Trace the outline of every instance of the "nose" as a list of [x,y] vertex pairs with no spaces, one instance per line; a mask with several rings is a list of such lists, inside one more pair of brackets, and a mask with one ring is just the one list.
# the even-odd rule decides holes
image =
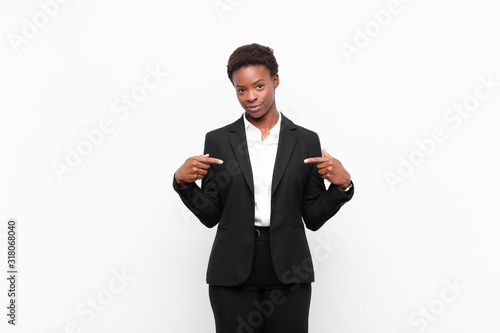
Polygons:
[[254,91],[250,90],[249,91],[247,97],[248,102],[250,102],[250,103],[256,100],[257,98],[256,93]]

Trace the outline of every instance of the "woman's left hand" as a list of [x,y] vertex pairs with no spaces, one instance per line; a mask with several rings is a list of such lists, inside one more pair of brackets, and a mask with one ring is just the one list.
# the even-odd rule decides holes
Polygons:
[[303,163],[318,163],[318,171],[322,178],[327,180],[331,183],[336,185],[342,190],[346,189],[349,185],[351,180],[350,175],[338,159],[336,159],[328,154],[324,148],[322,149],[323,157],[314,157],[305,159]]

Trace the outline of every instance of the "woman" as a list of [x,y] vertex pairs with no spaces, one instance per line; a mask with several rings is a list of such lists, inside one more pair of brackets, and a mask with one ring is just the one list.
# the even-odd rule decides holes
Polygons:
[[[293,123],[276,109],[275,91],[279,84],[278,66],[272,49],[255,43],[237,48],[229,58],[227,69],[228,76],[235,89],[238,100],[245,111],[235,122],[206,134],[204,155],[189,157],[175,173],[173,186],[186,206],[208,227],[218,226],[209,261],[206,280],[209,285],[209,296],[214,315],[217,332],[244,332],[301,333],[308,332],[308,321],[311,292],[311,284],[314,280],[314,272],[304,226],[313,231],[317,230],[339,210],[341,206],[352,198],[354,189],[350,176],[339,161],[320,148],[320,142],[317,134]],[[329,188],[325,189],[324,178],[330,182]],[[201,188],[194,182],[202,178]]]

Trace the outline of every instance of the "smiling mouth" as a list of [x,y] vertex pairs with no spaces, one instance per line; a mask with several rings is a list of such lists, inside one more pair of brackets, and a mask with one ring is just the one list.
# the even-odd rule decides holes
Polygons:
[[258,104],[260,105],[252,106],[247,106],[247,108],[251,111],[256,111],[261,108],[262,104]]

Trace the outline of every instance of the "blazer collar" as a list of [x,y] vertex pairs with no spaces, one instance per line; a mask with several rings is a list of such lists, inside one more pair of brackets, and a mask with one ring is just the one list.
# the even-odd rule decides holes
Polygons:
[[[285,171],[295,146],[296,140],[296,131],[297,126],[290,120],[285,115],[281,114],[281,125],[277,153],[273,172],[272,183],[272,190],[271,195],[273,195],[280,182]],[[246,137],[244,119],[241,117],[228,127],[230,134],[229,138],[232,148],[245,179],[252,193],[254,193],[253,177],[248,150]]]

